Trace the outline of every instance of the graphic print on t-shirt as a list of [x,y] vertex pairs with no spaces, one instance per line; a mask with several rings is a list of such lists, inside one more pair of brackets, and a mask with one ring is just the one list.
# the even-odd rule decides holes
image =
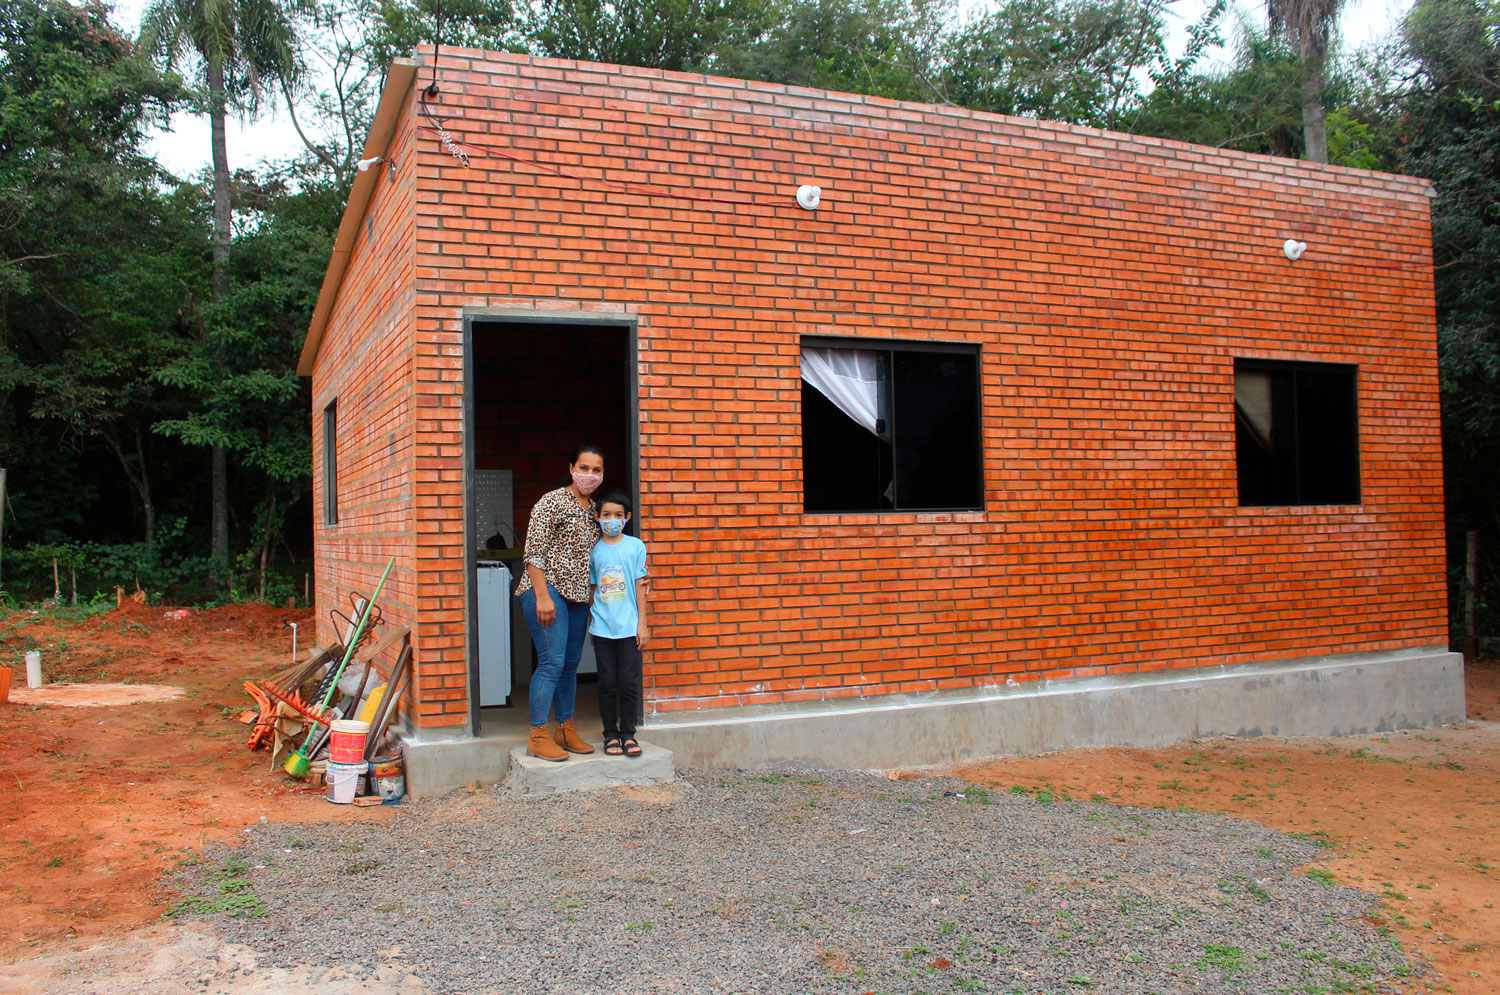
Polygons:
[[622,566],[612,565],[604,568],[600,576],[597,592],[597,597],[600,602],[607,604],[612,604],[624,601],[626,597],[627,583],[625,572]]

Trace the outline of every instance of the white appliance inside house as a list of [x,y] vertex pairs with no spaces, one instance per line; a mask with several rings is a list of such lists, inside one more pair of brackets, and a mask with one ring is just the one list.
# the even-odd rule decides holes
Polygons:
[[512,599],[510,595],[512,573],[506,560],[478,560],[476,582],[478,615],[479,703],[481,707],[506,705],[512,689]]

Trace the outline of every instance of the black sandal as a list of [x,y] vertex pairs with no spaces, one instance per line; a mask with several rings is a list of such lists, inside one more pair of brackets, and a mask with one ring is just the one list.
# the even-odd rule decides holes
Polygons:
[[611,737],[605,739],[603,749],[605,754],[611,756],[622,756],[624,752],[621,742],[618,738]]
[[643,751],[638,742],[632,737],[626,737],[622,744],[625,755],[629,757],[636,758],[641,756]]

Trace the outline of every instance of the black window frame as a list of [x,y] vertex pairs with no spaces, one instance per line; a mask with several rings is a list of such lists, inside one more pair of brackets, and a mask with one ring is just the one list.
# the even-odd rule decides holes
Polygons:
[[[986,508],[985,472],[983,425],[984,409],[983,350],[981,344],[935,340],[896,339],[858,336],[833,336],[805,335],[798,338],[799,381],[802,349],[807,347],[855,351],[884,352],[891,354],[887,367],[894,385],[894,354],[899,352],[972,357],[974,364],[974,449],[972,454],[978,479],[978,501],[975,505],[924,507],[899,507],[899,488],[894,495],[896,508],[874,508],[807,509],[805,429],[802,409],[799,403],[799,445],[803,461],[802,512],[804,516],[831,515],[900,515],[984,512]],[[890,415],[890,431],[893,439],[897,429],[898,414],[893,400]],[[892,465],[892,486],[897,487],[897,469]]]
[[333,398],[323,409],[323,477],[324,499],[324,525],[337,525],[339,520],[338,507],[337,441],[337,398]]
[[[1361,437],[1359,415],[1360,371],[1358,364],[1333,361],[1268,359],[1255,357],[1233,357],[1230,405],[1235,431],[1236,503],[1241,508],[1300,508],[1361,506],[1363,497],[1361,474]],[[1288,460],[1294,473],[1293,485],[1294,497],[1290,500],[1254,500],[1246,498],[1240,451],[1240,417],[1236,409],[1235,390],[1241,371],[1291,375],[1293,381],[1289,392],[1292,406],[1292,451]],[[1350,489],[1337,500],[1324,499],[1306,500],[1303,496],[1301,449],[1306,435],[1303,431],[1297,379],[1301,374],[1325,376],[1343,371],[1348,377],[1347,422],[1352,437],[1342,458],[1347,462],[1342,468]]]

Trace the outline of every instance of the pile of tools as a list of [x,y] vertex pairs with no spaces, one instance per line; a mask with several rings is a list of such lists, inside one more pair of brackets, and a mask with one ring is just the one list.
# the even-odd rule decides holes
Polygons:
[[[243,686],[258,707],[243,717],[253,725],[247,744],[251,750],[270,748],[272,767],[281,766],[293,777],[305,778],[326,754],[333,722],[343,719],[357,719],[370,725],[363,758],[366,762],[393,749],[387,735],[411,680],[412,652],[409,626],[392,627],[372,638],[386,623],[375,604],[395,559],[391,560],[369,599],[351,595],[352,614],[332,610],[330,620],[344,642],[310,649],[305,659],[265,679],[245,682]],[[394,662],[382,677],[378,657],[399,646]],[[361,674],[352,692],[339,686],[346,672]]]

